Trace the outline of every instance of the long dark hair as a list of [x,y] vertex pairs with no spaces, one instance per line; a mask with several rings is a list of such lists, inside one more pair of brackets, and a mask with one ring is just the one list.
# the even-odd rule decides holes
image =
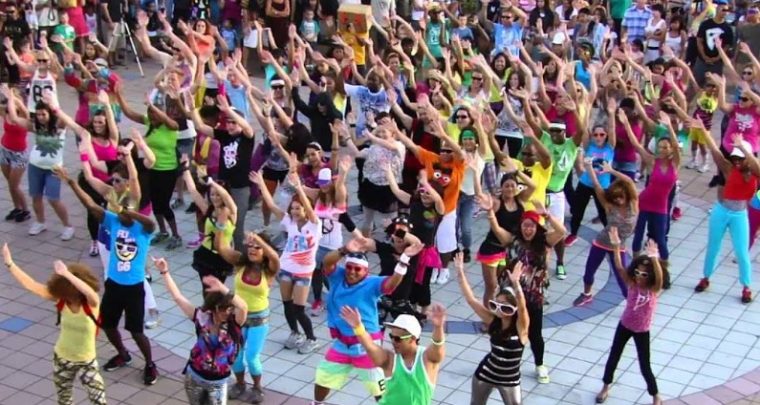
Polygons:
[[35,112],[34,116],[33,121],[36,134],[41,135],[54,136],[57,130],[58,118],[51,108],[51,107],[42,101],[38,101],[35,107],[37,113],[41,110],[47,111],[49,115],[49,119],[47,124],[40,123]]
[[[276,270],[274,271],[270,270],[269,259],[266,255],[263,255],[262,262],[258,263],[251,261],[248,257],[247,246],[245,246],[244,250],[240,252],[241,254],[236,266],[240,268],[244,272],[250,269],[253,270],[257,270],[263,272],[268,277],[272,277],[276,274]],[[257,236],[265,243],[271,246],[269,237],[263,233],[257,233]]]
[[[111,134],[110,133],[110,127],[108,124],[107,115],[105,112],[104,108],[110,108],[110,106],[105,106],[93,113],[87,126],[88,132],[94,137],[102,138],[106,139],[110,139]],[[94,128],[93,121],[94,123],[94,118],[100,116],[106,118],[105,132],[103,136],[97,134]]]

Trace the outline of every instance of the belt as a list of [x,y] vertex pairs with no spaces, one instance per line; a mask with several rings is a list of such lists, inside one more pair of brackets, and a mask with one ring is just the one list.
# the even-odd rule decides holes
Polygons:
[[251,317],[247,318],[245,323],[244,323],[243,327],[255,327],[260,326],[269,322],[269,316],[264,316],[266,317]]

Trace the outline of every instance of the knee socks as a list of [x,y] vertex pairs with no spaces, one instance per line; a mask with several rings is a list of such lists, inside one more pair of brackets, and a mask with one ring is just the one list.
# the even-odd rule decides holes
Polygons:
[[294,305],[292,300],[288,300],[283,302],[285,318],[292,332],[298,332],[297,318],[294,311]]
[[305,307],[302,305],[292,304],[293,310],[293,314],[304,331],[304,333],[309,340],[316,340],[313,331],[312,323],[310,319],[305,312]]

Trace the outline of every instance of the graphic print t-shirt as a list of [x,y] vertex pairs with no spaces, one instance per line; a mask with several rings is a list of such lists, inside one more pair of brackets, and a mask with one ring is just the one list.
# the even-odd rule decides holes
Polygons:
[[110,254],[109,267],[107,271],[107,278],[121,285],[133,285],[144,282],[145,274],[145,266],[149,248],[150,235],[139,222],[134,221],[132,225],[127,227],[120,222],[116,214],[105,210],[102,226],[110,232]]
[[344,85],[346,93],[353,99],[358,100],[359,110],[356,114],[357,118],[356,127],[356,132],[357,136],[361,136],[362,132],[366,127],[368,114],[372,112],[376,117],[379,112],[389,112],[391,107],[384,87],[374,93],[364,86],[356,86],[347,84]]
[[287,233],[287,241],[280,260],[281,269],[289,272],[295,275],[302,275],[309,276],[314,270],[316,262],[316,255],[322,234],[322,221],[320,220],[316,223],[309,221],[299,229],[297,223],[292,220],[289,215],[285,215],[280,223]]
[[220,143],[219,175],[219,179],[228,181],[232,188],[241,188],[249,186],[248,175],[250,167],[251,156],[253,152],[254,140],[246,137],[242,134],[235,136],[231,136],[227,131],[216,129],[214,131],[214,138]]

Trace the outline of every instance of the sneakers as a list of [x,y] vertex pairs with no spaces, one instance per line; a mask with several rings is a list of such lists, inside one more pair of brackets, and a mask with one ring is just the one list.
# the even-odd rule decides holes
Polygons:
[[[442,285],[446,284],[449,281],[450,277],[450,273],[448,268],[444,268],[439,270],[437,280],[437,284]],[[431,280],[431,285],[432,283],[432,278]]]
[[16,208],[14,208],[5,216],[5,220],[8,221],[15,220],[17,216],[23,210]]
[[298,346],[298,353],[301,354],[309,354],[315,352],[318,348],[319,347],[318,343],[316,339],[314,340],[305,339],[302,344]]
[[182,246],[182,240],[180,236],[172,236],[171,238],[170,236],[168,243],[166,247],[166,250],[173,250],[177,248]]
[[540,366],[536,366],[535,370],[537,375],[537,379],[538,383],[543,384],[548,384],[550,381],[548,370],[547,366],[542,365]]
[[556,275],[557,279],[561,280],[565,280],[567,276],[566,277],[566,272],[564,266],[565,265],[557,265],[556,270]]
[[463,249],[463,262],[466,263],[470,263],[471,261],[471,253],[469,249]]
[[90,257],[97,257],[99,254],[99,250],[97,241],[93,241],[92,240],[90,249],[89,254]]
[[751,290],[747,287],[745,286],[742,291],[741,300],[741,302],[746,304],[751,302],[752,300],[752,294]]
[[433,285],[438,283],[439,273],[439,269],[433,268],[431,271],[430,285]]
[[671,217],[673,221],[678,221],[682,216],[683,215],[681,209],[678,207],[674,207]]
[[259,404],[263,402],[264,398],[264,394],[262,389],[258,387],[253,387],[251,392],[252,394],[250,400],[252,404]]
[[168,239],[171,236],[167,233],[165,232],[161,232],[157,234],[151,239],[150,245],[152,246],[157,245]]
[[245,383],[241,384],[237,383],[233,384],[231,384],[231,386],[228,391],[228,398],[232,400],[238,399],[239,398],[245,393],[246,389],[247,388]]
[[705,173],[709,171],[710,169],[710,165],[706,163],[704,165],[700,166],[696,169],[699,173]]
[[577,307],[580,306],[586,305],[592,302],[593,300],[593,296],[594,295],[590,294],[581,293],[573,302],[573,306]]
[[299,333],[295,332],[291,332],[289,336],[284,345],[286,349],[291,350],[298,348],[306,341],[305,336]]
[[148,329],[153,329],[157,327],[159,325],[160,321],[159,314],[157,310],[153,309],[149,310],[148,309],[148,313],[144,323],[145,328]]
[[16,216],[15,218],[15,222],[20,223],[25,221],[31,218],[31,215],[29,211],[25,210],[21,210]]
[[145,366],[143,377],[143,381],[145,385],[153,385],[157,382],[158,374],[157,367],[153,361]]
[[699,167],[696,157],[692,157],[691,160],[684,166],[688,169],[696,169]]
[[117,355],[111,358],[103,367],[104,371],[112,371],[123,367],[127,365],[131,364],[132,360],[131,356],[128,353],[125,358],[121,354],[117,354]]
[[199,233],[196,239],[191,240],[187,242],[185,246],[190,249],[196,249],[201,246],[202,243],[204,239],[204,235],[200,233]]
[[44,223],[40,223],[35,221],[36,222],[33,222],[29,229],[28,234],[33,236],[37,235],[41,233],[47,229],[45,224]]
[[578,237],[576,235],[570,234],[565,238],[564,243],[565,247],[570,247],[574,245],[577,241]]
[[702,278],[699,282],[697,286],[695,288],[695,292],[699,293],[704,291],[708,288],[710,284],[708,279],[706,278]]
[[312,303],[311,308],[311,316],[319,316],[325,309],[324,304],[322,300],[316,300]]
[[67,241],[72,239],[74,236],[75,232],[75,228],[70,226],[68,227],[64,227],[63,230],[60,235],[60,239],[63,241]]

